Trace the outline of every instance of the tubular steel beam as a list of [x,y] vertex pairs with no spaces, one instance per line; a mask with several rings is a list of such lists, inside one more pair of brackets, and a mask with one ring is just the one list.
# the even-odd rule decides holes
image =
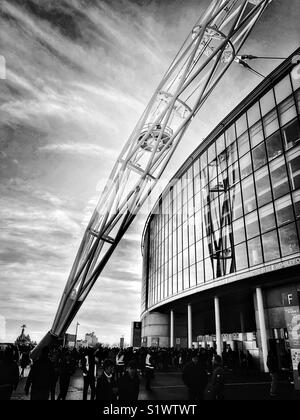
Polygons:
[[147,198],[158,181],[186,130],[194,117],[232,63],[253,27],[271,0],[213,0],[201,18],[196,23],[164,76],[128,140],[124,146],[115,164],[96,208],[85,232],[66,285],[51,330],[35,349],[32,355],[34,359],[45,344],[54,340],[64,334],[108,261],[115,248],[134,219],[136,214]]

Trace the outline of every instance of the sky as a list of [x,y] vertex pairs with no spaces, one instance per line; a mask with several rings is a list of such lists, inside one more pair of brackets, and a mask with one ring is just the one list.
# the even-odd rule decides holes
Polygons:
[[[2,0],[0,6],[0,65],[5,60],[5,77],[0,78],[0,341],[14,341],[21,331],[21,326],[24,322],[32,339],[39,341],[51,327],[61,295],[83,234],[92,212],[99,199],[101,187],[106,180],[118,155],[166,70],[199,16],[209,4],[209,0],[26,0]],[[85,333],[94,332],[102,343],[117,344],[122,336],[129,344],[131,322],[139,320],[142,266],[141,236],[148,213],[145,209],[138,216],[125,235],[69,329],[70,333],[75,333],[75,324],[79,321],[78,338],[84,338]],[[154,202],[163,187],[184,161],[214,127],[235,106],[261,81],[259,77],[234,63],[192,123],[166,169],[164,176],[153,195]],[[300,35],[299,26],[300,4],[298,0],[273,0],[243,48],[242,53],[255,55],[288,57],[299,45]],[[281,61],[257,60],[250,64],[266,76]]]

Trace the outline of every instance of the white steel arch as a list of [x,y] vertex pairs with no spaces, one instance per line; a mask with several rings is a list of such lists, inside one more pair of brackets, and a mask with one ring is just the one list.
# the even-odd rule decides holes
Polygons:
[[133,131],[123,148],[113,168],[105,188],[85,232],[66,285],[51,329],[32,353],[35,358],[42,347],[61,337],[68,328],[119,242],[159,179],[191,121],[213,90],[236,57],[253,27],[271,1],[272,0],[213,0],[203,15],[195,24],[174,60],[165,74]]

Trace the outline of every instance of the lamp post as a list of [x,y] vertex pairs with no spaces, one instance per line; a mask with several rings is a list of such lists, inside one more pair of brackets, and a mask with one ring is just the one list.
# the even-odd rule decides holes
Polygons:
[[76,348],[77,341],[77,337],[78,327],[80,325],[77,321],[76,325],[75,340],[74,348]]

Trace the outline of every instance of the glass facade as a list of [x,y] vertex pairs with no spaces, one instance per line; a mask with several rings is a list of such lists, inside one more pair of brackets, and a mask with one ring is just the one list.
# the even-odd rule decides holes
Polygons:
[[299,82],[287,74],[251,105],[246,111],[227,126],[210,145],[201,151],[190,166],[164,195],[150,217],[147,228],[149,249],[147,253],[147,292],[143,296],[143,308],[150,307],[166,299],[202,284],[212,282],[221,277],[246,270],[299,253],[300,217],[300,89]]

